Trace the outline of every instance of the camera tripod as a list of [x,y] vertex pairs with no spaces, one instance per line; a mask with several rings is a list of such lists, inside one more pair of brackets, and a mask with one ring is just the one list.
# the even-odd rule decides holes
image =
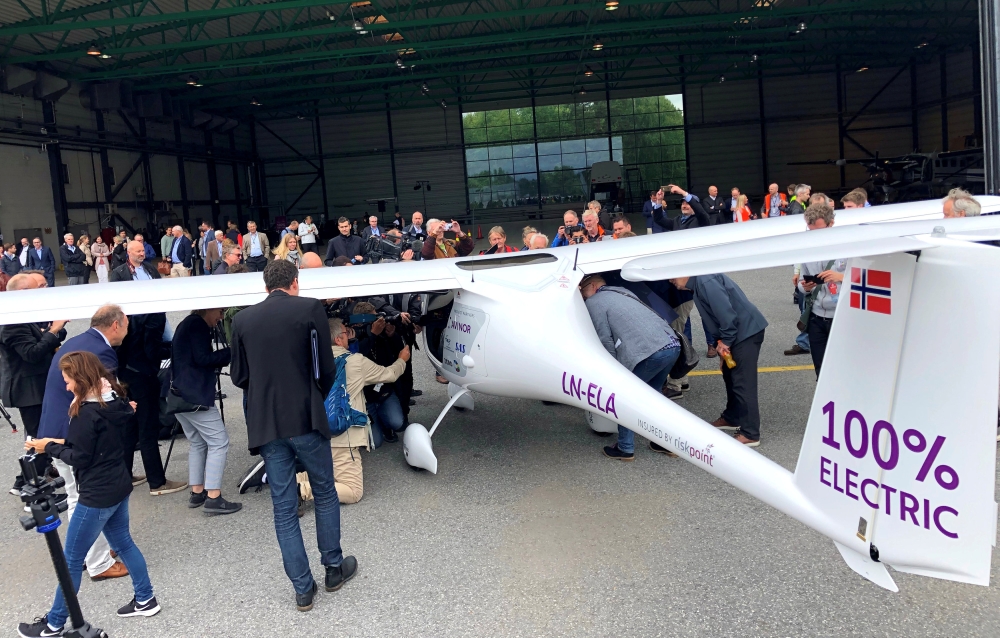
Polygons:
[[62,477],[51,479],[38,474],[36,462],[48,458],[44,455],[23,455],[19,460],[25,483],[21,493],[21,500],[29,506],[31,514],[20,517],[20,523],[27,532],[33,529],[45,536],[46,542],[69,613],[72,629],[62,635],[71,638],[107,638],[107,634],[101,629],[92,626],[84,620],[83,616],[71,577],[57,529],[61,523],[60,514],[68,509],[68,504],[64,501],[57,504],[55,498],[55,490],[66,485]]
[[7,422],[10,426],[13,434],[18,432],[15,422],[14,423],[10,414],[5,408],[0,401],[0,414]]

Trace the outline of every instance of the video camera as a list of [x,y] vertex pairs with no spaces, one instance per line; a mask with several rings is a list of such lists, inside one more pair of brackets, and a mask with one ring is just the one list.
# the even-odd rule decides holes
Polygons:
[[365,256],[371,263],[378,263],[384,261],[402,261],[402,253],[408,250],[418,253],[423,243],[411,241],[410,237],[406,235],[385,234],[381,236],[370,236],[365,245]]

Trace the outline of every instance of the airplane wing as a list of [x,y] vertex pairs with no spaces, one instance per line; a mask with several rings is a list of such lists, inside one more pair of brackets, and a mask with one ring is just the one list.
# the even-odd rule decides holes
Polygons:
[[[82,286],[64,286],[47,289],[4,292],[0,312],[0,325],[48,321],[56,319],[88,319],[102,305],[113,303],[120,305],[127,314],[137,314],[252,305],[266,298],[262,273],[245,273],[221,276],[207,276],[110,283]],[[355,267],[321,268],[301,270],[299,275],[300,295],[322,299],[340,298],[387,293],[399,293],[454,289],[461,286],[448,259],[407,263],[387,263]]]
[[669,278],[771,267],[803,262],[886,254],[919,250],[934,247],[938,238],[958,238],[977,241],[993,238],[1000,230],[1000,216],[943,219],[843,226],[837,225],[824,231],[759,238],[731,244],[706,247],[695,251],[687,250],[634,259],[626,263],[622,269],[622,277],[632,281],[656,281]]
[[[620,269],[628,262],[643,257],[668,254],[698,249],[699,254],[703,249],[719,246],[724,251],[747,240],[801,233],[806,230],[802,216],[795,215],[736,224],[725,224],[676,232],[669,232],[630,238],[626,242],[608,241],[580,246],[576,265],[586,274]],[[836,227],[920,220],[943,220],[940,199],[836,211]],[[982,205],[984,214],[1000,212],[1000,196],[982,196],[976,198]],[[564,247],[553,251],[572,251],[578,247]],[[780,263],[787,264],[796,262],[791,260]]]

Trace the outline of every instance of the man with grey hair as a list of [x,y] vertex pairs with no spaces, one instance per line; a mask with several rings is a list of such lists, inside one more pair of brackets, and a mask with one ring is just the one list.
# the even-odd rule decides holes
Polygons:
[[943,200],[942,206],[944,218],[969,217],[979,216],[981,213],[981,206],[977,200],[968,192],[960,188],[953,188]]
[[[804,304],[805,308],[800,323],[805,325],[808,334],[810,350],[817,376],[819,376],[832,324],[839,298],[839,294],[847,264],[847,259],[834,259],[814,262],[809,262],[801,264],[801,276],[797,282],[798,291],[806,296]],[[825,204],[818,203],[809,205],[804,215],[807,226],[810,231],[832,227],[834,223],[834,210]]]
[[184,235],[182,226],[178,225],[172,228],[173,241],[169,253],[169,258],[171,262],[171,277],[188,277],[191,273],[193,254],[193,249],[191,241]]
[[548,247],[548,243],[549,241],[547,236],[541,233],[536,233],[529,238],[529,250],[540,249],[544,249]]
[[60,254],[60,259],[64,267],[69,285],[83,285],[87,273],[86,256],[82,250],[75,246],[75,241],[72,233],[66,233],[64,236],[64,244],[60,246],[59,250]]
[[786,215],[804,214],[805,210],[809,205],[811,190],[811,186],[807,184],[799,184],[795,190],[795,196],[786,209]]

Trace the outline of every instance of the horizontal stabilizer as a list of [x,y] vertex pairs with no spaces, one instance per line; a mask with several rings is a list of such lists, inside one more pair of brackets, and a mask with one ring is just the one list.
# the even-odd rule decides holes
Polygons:
[[834,541],[835,545],[849,567],[854,571],[868,580],[883,588],[893,592],[898,592],[898,587],[882,563],[873,561],[871,558],[846,547],[838,542]]

